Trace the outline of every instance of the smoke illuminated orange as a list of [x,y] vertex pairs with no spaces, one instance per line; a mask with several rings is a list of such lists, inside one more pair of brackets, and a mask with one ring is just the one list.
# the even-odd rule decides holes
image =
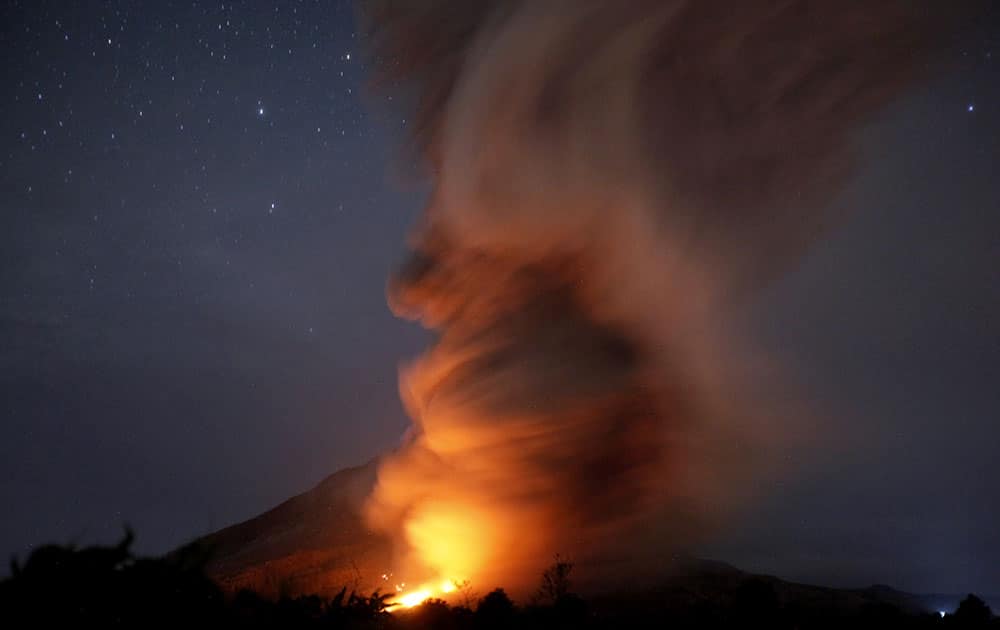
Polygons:
[[435,580],[400,595],[392,604],[403,608],[413,607],[433,597],[440,597],[456,591],[456,582],[477,574],[477,570],[487,561],[486,556],[490,543],[484,539],[483,533],[490,531],[488,520],[478,516],[476,510],[454,503],[437,502],[424,504],[410,516],[405,525],[407,539],[412,548],[418,552],[423,565],[437,573],[440,577]]
[[415,251],[389,284],[393,312],[419,320],[439,334],[434,345],[401,374],[400,394],[414,425],[405,444],[383,460],[365,511],[369,525],[394,538],[399,571],[420,587],[400,589],[395,606],[410,607],[448,592],[449,580],[468,580],[483,590],[499,584],[525,593],[555,552],[584,562],[610,559],[655,569],[668,551],[697,539],[742,502],[786,435],[787,393],[773,400],[757,365],[771,362],[746,351],[730,320],[752,292],[789,269],[828,223],[824,208],[850,171],[850,136],[865,116],[894,96],[913,73],[920,21],[907,0],[790,3],[795,9],[775,10],[773,1],[582,2],[441,0],[416,11],[406,3],[372,0],[372,38],[393,84],[409,83],[422,106],[414,136],[432,167],[434,192],[411,242]]
[[490,523],[485,519],[479,518],[475,511],[466,506],[452,503],[428,503],[420,506],[411,516],[405,526],[407,538],[413,548],[419,550],[423,563],[443,576],[453,576],[465,578],[476,574],[478,569],[485,564],[489,541]]

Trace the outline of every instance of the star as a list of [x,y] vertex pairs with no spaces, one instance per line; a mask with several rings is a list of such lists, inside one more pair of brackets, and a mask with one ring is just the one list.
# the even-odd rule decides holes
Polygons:
[[972,111],[973,113],[975,109],[975,105],[971,103],[967,105],[967,111],[971,113]]

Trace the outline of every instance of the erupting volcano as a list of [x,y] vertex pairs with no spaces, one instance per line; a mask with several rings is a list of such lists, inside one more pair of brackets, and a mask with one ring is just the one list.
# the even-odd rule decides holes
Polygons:
[[765,354],[736,331],[730,317],[770,281],[789,269],[831,221],[825,209],[851,170],[853,132],[913,79],[929,17],[919,4],[902,0],[752,0],[736,3],[719,0],[557,0],[427,1],[372,0],[363,6],[381,84],[417,104],[411,135],[433,186],[430,201],[412,239],[412,254],[389,284],[392,309],[438,332],[437,344],[402,371],[400,390],[414,424],[403,445],[384,461],[364,511],[369,524],[395,540],[395,574],[408,577],[396,604],[406,606],[446,593],[456,580],[525,591],[557,552],[575,559],[585,582],[648,570],[719,523],[759,487],[786,441],[803,427],[806,415],[771,394],[782,387]]

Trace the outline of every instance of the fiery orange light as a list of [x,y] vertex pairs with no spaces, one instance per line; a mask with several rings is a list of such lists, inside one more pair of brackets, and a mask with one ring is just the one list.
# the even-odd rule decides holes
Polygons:
[[401,595],[389,604],[389,610],[397,608],[411,608],[419,605],[437,595],[442,595],[451,593],[456,590],[456,585],[455,580],[444,579],[437,585],[424,585],[410,592]]
[[407,538],[412,547],[418,551],[423,562],[439,576],[473,576],[489,563],[488,553],[495,548],[493,525],[475,506],[454,501],[450,502],[428,502],[413,512],[405,524]]
[[426,588],[422,588],[403,595],[394,603],[403,608],[410,608],[416,606],[430,598],[432,594],[431,590]]

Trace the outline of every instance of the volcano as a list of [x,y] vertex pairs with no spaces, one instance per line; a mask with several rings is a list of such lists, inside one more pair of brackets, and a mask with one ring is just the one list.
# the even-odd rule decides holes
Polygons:
[[[391,542],[368,527],[361,516],[361,507],[376,482],[378,459],[363,465],[338,471],[308,490],[251,519],[214,532],[196,541],[212,552],[208,572],[228,593],[247,588],[269,598],[315,594],[331,597],[344,587],[363,593],[394,588]],[[866,607],[888,605],[914,614],[957,605],[959,596],[928,596],[909,594],[881,585],[858,589],[837,589],[794,583],[775,577],[744,572],[725,563],[681,557],[661,581],[638,588],[629,586],[626,593],[605,593],[594,598],[595,605],[640,607],[666,607],[678,609],[710,605],[727,607],[749,588],[766,590],[783,605],[792,605],[826,614],[850,614]],[[502,585],[477,585],[480,594]]]
[[249,589],[268,597],[308,594],[332,595],[345,586],[360,591],[370,591],[387,586],[383,577],[391,566],[391,546],[388,539],[370,530],[361,519],[361,506],[375,484],[378,461],[374,460],[364,465],[341,470],[329,476],[312,488],[249,520],[227,527],[202,538],[197,542],[210,551],[212,559],[208,567],[209,574],[228,592]]

